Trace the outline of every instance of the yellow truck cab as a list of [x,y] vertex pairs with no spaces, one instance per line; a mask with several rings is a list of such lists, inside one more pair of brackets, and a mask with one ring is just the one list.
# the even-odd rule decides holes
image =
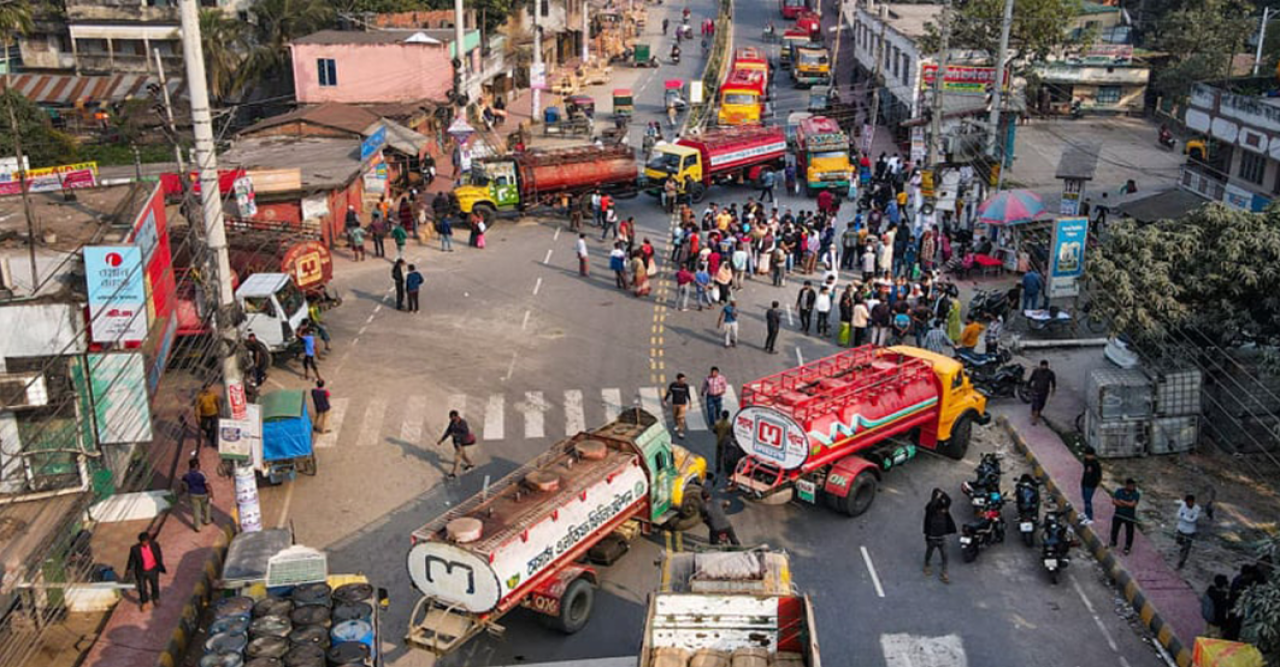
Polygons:
[[793,43],[792,48],[794,52],[792,58],[793,63],[792,74],[796,87],[804,87],[816,85],[828,85],[831,80],[831,66],[829,53],[826,47],[816,43]]
[[990,422],[990,416],[986,409],[986,397],[974,388],[961,362],[953,358],[912,346],[894,346],[888,349],[894,352],[924,360],[930,364],[941,385],[940,404],[936,438],[940,441],[952,440],[953,428],[964,416],[966,425],[970,419],[981,426]]
[[814,116],[800,121],[796,134],[796,148],[797,168],[804,178],[807,192],[811,197],[824,189],[831,189],[842,193],[848,190],[853,168],[850,158],[848,137],[833,119],[823,116]]
[[718,119],[720,125],[729,125],[759,124],[762,119],[767,81],[767,74],[758,70],[742,68],[733,70],[722,86]]
[[651,158],[645,167],[644,174],[648,182],[661,183],[673,177],[677,184],[694,183],[703,183],[703,169],[699,151],[693,147],[676,144],[662,144],[655,147]]

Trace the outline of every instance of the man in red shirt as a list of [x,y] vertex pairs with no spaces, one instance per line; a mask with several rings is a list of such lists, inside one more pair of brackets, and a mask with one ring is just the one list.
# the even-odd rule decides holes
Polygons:
[[166,572],[160,545],[153,541],[148,531],[138,534],[138,542],[130,548],[125,574],[131,574],[136,581],[139,594],[140,609],[145,611],[147,603],[154,600],[157,606],[160,600],[159,589],[159,574]]

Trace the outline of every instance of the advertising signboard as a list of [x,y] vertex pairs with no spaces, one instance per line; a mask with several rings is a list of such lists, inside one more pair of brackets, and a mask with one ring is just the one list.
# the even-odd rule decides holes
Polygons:
[[141,250],[135,246],[85,246],[84,252],[91,332],[91,340],[96,343],[136,343],[144,340],[148,331],[146,283]]
[[87,359],[98,440],[100,444],[148,443],[152,438],[151,419],[145,364],[141,354],[134,351],[102,354],[88,354]]
[[751,406],[740,410],[735,417],[733,425],[736,441],[746,452],[759,459],[771,462],[789,470],[802,466],[809,454],[808,437],[803,428],[789,416],[770,408]]
[[380,150],[386,144],[386,129],[385,125],[381,125],[378,129],[362,141],[360,149],[360,157],[361,161],[367,160]]
[[[949,65],[946,69],[942,87],[944,93],[967,95],[985,95],[988,91],[988,87],[995,82],[996,68],[990,67]],[[926,89],[932,89],[938,68],[938,64],[924,64],[921,69],[921,86]],[[1002,88],[1007,91],[1009,84],[1009,73],[1006,69]]]
[[262,428],[260,405],[252,404],[246,407],[246,417],[242,419],[220,418],[218,428],[218,441],[219,457],[238,461],[261,460]]
[[1060,218],[1055,222],[1050,277],[1049,294],[1051,298],[1076,296],[1079,291],[1078,280],[1084,271],[1088,232],[1088,219],[1081,217]]

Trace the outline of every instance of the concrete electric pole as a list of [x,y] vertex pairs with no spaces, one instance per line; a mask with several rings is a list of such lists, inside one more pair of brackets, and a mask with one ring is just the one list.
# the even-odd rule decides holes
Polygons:
[[989,157],[1003,161],[1003,151],[997,151],[1002,101],[1002,86],[1007,66],[1007,53],[1012,21],[1015,0],[1005,0],[998,54],[991,108],[989,116],[989,128],[987,140],[986,152]]
[[538,22],[538,18],[541,8],[541,3],[547,0],[534,0],[532,4],[533,42],[533,60],[531,82],[532,91],[531,110],[532,122],[537,123],[541,117],[541,96],[542,88],[546,82],[546,77],[541,48],[541,29]]
[[[455,59],[458,63],[457,78],[460,90],[455,91],[460,101],[467,92],[467,68],[465,44],[465,34],[463,0],[455,0],[454,5],[455,21],[454,32],[455,45],[454,49]],[[466,104],[460,103],[458,117],[465,117]]]
[[[223,382],[232,419],[246,419],[247,403],[245,390],[235,351],[238,345],[238,335],[231,316],[235,307],[217,166],[206,74],[199,27],[199,9],[197,0],[180,0],[181,33],[186,76],[189,87],[195,145],[195,166],[199,171],[204,229],[212,266],[207,275],[216,283],[218,307],[213,322],[219,342],[219,353],[222,357]],[[250,532],[261,530],[261,515],[255,474],[251,463],[243,462],[236,466],[235,483],[241,531]]]
[[941,133],[942,125],[942,118],[944,114],[943,92],[949,57],[949,43],[951,24],[953,17],[951,13],[951,1],[947,0],[942,11],[941,18],[942,27],[939,63],[935,73],[932,92],[931,111],[931,130],[929,139],[927,163],[934,168],[940,159],[942,139]]
[[1255,57],[1251,75],[1257,77],[1261,61],[1266,36],[1267,24],[1269,20],[1270,8],[1264,6],[1264,12],[1261,19],[1258,37],[1258,41],[1255,52]]

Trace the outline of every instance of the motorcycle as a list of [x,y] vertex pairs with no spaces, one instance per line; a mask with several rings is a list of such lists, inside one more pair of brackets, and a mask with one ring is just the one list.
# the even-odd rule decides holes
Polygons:
[[1025,403],[1030,403],[1032,398],[1030,386],[1025,380],[1025,369],[1021,364],[1012,363],[997,367],[992,370],[979,373],[971,373],[971,379],[975,388],[989,398],[1006,398],[1016,396]]
[[1046,512],[1042,537],[1042,562],[1050,577],[1051,582],[1056,585],[1060,576],[1060,572],[1070,564],[1069,551],[1072,539],[1067,525],[1060,511]]
[[976,513],[980,513],[990,505],[993,498],[1001,501],[999,487],[1002,474],[998,457],[995,453],[990,452],[982,455],[980,462],[975,469],[975,479],[962,483],[962,492],[970,499]]
[[1176,141],[1170,132],[1164,131],[1158,137],[1158,144],[1165,149],[1172,150],[1176,149]]
[[969,304],[968,314],[979,318],[992,317],[1007,319],[1009,305],[1006,291],[998,290],[977,290]]
[[960,539],[963,561],[967,563],[972,562],[976,559],[981,549],[1003,542],[1005,537],[1005,524],[1002,514],[1004,499],[1000,492],[996,490],[989,493],[988,504],[977,520],[965,523],[962,528]]
[[995,354],[985,353],[979,353],[971,349],[958,348],[955,353],[955,358],[961,362],[965,369],[975,381],[979,377],[989,377],[999,368],[1011,361],[1013,355],[1006,349],[1000,349]]
[[1015,498],[1018,515],[1018,527],[1025,546],[1030,547],[1034,546],[1034,536],[1038,521],[1040,502],[1038,483],[1028,474],[1024,474],[1020,479],[1015,488]]
[[671,60],[674,65],[679,65],[681,56],[681,51],[677,48],[672,50],[671,55]]

